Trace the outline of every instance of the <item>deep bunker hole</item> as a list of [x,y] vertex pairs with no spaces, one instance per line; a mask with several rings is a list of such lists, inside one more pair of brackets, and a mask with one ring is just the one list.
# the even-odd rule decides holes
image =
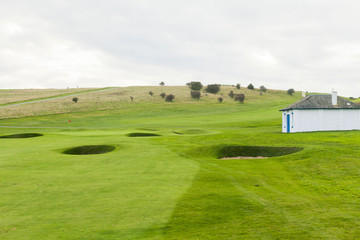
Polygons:
[[112,151],[115,150],[116,147],[115,146],[107,145],[87,145],[85,146],[81,146],[65,150],[64,152],[63,150],[63,154],[78,155],[83,155],[102,154],[107,153]]
[[295,147],[277,147],[255,146],[226,146],[219,149],[217,158],[221,159],[228,158],[263,158],[274,157],[292,154],[300,151],[304,149],[303,148]]
[[35,133],[21,133],[23,134],[18,134],[8,135],[0,136],[0,138],[31,138],[36,137],[43,136],[43,134]]
[[150,137],[157,136],[161,136],[161,135],[153,133],[130,133],[126,135],[129,137]]

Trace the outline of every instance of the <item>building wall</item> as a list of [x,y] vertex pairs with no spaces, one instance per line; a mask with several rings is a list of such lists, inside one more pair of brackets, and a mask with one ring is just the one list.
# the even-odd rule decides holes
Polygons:
[[282,132],[287,132],[287,115],[290,114],[290,132],[324,131],[345,130],[360,130],[360,109],[321,109],[317,110],[296,110],[286,111],[282,112],[282,119],[283,124],[282,128]]

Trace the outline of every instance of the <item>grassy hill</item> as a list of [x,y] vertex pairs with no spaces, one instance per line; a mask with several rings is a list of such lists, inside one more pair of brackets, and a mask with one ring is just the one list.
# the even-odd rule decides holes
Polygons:
[[[358,174],[360,169],[359,154],[360,131],[282,134],[280,109],[300,99],[300,92],[291,97],[283,91],[270,90],[261,96],[258,90],[236,89],[230,86],[224,86],[218,95],[209,94],[198,100],[191,100],[188,87],[159,87],[118,88],[81,95],[77,104],[67,98],[0,109],[0,127],[0,136],[29,133],[38,133],[44,135],[32,138],[0,138],[0,239],[239,239],[356,239],[360,232],[356,226],[360,225]],[[221,150],[226,146],[298,147],[304,149],[293,154],[263,159],[247,159],[219,160]],[[62,152],[71,148],[90,145],[112,145],[116,150],[105,154],[85,155],[67,155]],[[230,90],[246,93],[245,104],[236,103],[226,95]],[[175,94],[174,103],[166,103],[159,95],[163,92]],[[221,94],[225,100],[222,104],[216,100]]]
[[[288,95],[283,91],[273,90],[269,90],[260,97],[259,90],[250,90],[245,88],[237,89],[231,86],[222,86],[221,90],[217,95],[203,93],[200,100],[191,99],[189,88],[186,86],[152,86],[150,87],[133,87],[113,88],[106,91],[99,91],[79,96],[79,101],[74,103],[71,95],[67,98],[55,99],[44,102],[37,102],[24,105],[2,108],[0,106],[0,119],[7,118],[13,118],[44,115],[94,111],[99,110],[130,109],[141,108],[148,106],[160,107],[166,105],[164,99],[159,96],[162,93],[171,94],[175,95],[174,102],[170,104],[177,106],[182,105],[195,105],[200,106],[210,104],[218,104],[217,98],[224,97],[224,105],[238,105],[238,102],[234,102],[228,95],[231,90],[235,93],[245,93],[246,97],[245,103],[255,103],[259,101],[263,102],[277,100],[285,102],[295,98]],[[17,100],[27,99],[28,90],[24,90],[24,98],[19,97],[21,90],[17,90]],[[62,95],[64,90],[52,90],[52,95]],[[44,96],[45,94],[38,93],[34,96]],[[153,91],[153,97],[148,93]],[[133,101],[129,98],[133,96]],[[12,92],[15,90],[8,90]],[[298,98],[299,94],[295,96]]]

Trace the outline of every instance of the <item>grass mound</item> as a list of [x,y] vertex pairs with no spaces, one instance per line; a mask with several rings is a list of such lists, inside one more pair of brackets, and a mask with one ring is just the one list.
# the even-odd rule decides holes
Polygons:
[[18,134],[8,135],[0,136],[0,138],[31,138],[36,137],[43,136],[43,134],[35,133],[21,133],[23,134]]
[[63,154],[78,155],[85,155],[98,154],[102,154],[110,152],[116,149],[114,148],[116,147],[109,145],[88,145],[86,146],[81,146],[65,150],[64,152],[63,150]]
[[148,128],[138,128],[138,130],[152,131],[158,131],[160,130]]
[[191,134],[189,135],[194,134],[192,135],[200,134],[204,134],[208,133],[207,131],[200,129],[188,129],[181,132],[184,134]]
[[189,134],[203,134],[208,133],[207,131],[200,129],[190,129],[186,130],[182,133]]
[[208,132],[204,130],[200,129],[185,129],[187,130],[179,131],[171,131],[175,134],[182,135],[194,135],[207,134]]
[[126,135],[129,137],[148,137],[157,136],[161,136],[161,135],[153,133],[130,133]]
[[218,158],[239,157],[239,156],[250,157],[274,157],[292,154],[302,150],[304,148],[292,147],[275,147],[255,146],[227,146],[220,148],[218,152]]

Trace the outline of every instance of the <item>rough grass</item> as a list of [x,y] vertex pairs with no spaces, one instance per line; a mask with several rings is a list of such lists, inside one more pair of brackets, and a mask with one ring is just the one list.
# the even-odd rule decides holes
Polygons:
[[74,94],[76,93],[91,90],[88,88],[71,88],[67,89],[0,89],[0,105],[11,103],[24,101],[42,98],[46,98],[55,96],[59,95],[70,94]]
[[[228,94],[232,89],[235,93],[245,93],[246,97],[245,103],[253,103],[259,101],[271,101],[285,99],[293,99],[294,97],[288,96],[285,92],[276,90],[269,90],[260,97],[259,90],[250,90],[246,88],[242,88],[239,90],[234,87],[228,86],[222,86],[221,91],[217,94],[206,94],[199,100],[195,100],[190,97],[190,89],[186,86],[153,86],[151,87],[130,87],[116,88],[108,91],[91,93],[79,96],[79,101],[76,103],[73,102],[71,97],[60,99],[54,99],[50,101],[34,103],[16,106],[9,108],[0,108],[0,119],[9,118],[15,118],[33,116],[82,112],[86,112],[98,110],[127,109],[133,109],[135,108],[144,109],[144,107],[151,109],[155,104],[155,107],[167,105],[182,105],[184,104],[200,106],[207,106],[208,103],[216,104],[221,106],[217,99],[221,95],[224,99],[223,104],[231,104],[236,105],[240,104],[229,97]],[[163,99],[158,95],[163,92],[176,95],[173,103],[165,103]],[[155,94],[151,97],[147,92],[151,91]],[[27,94],[26,90],[17,90],[21,96],[21,91],[25,91],[25,95]],[[131,95],[134,99],[133,103],[130,99]]]

